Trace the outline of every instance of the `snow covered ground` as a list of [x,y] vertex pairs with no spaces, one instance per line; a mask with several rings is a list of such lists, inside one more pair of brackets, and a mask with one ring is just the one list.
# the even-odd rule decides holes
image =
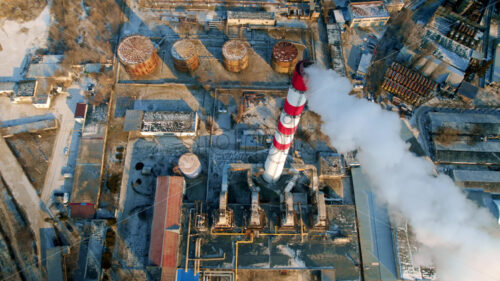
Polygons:
[[21,66],[26,54],[38,48],[46,46],[46,44],[50,20],[50,10],[48,5],[35,20],[23,23],[19,23],[11,20],[0,21],[0,43],[3,49],[0,53],[0,77],[10,77],[16,80],[21,79]]
[[295,250],[285,245],[278,245],[277,247],[283,255],[290,257],[290,262],[289,266],[295,268],[304,268],[305,264],[303,260],[301,259],[300,258],[301,250]]

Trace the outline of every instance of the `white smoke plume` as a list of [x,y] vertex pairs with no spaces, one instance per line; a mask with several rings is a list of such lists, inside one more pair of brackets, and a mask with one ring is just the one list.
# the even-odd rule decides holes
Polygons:
[[322,116],[322,131],[330,137],[333,146],[341,153],[358,149],[358,159],[365,173],[376,188],[376,194],[379,200],[387,205],[392,212],[398,212],[406,218],[412,227],[417,240],[424,248],[428,258],[436,267],[438,279],[443,281],[500,280],[500,241],[499,230],[492,216],[485,210],[476,207],[453,182],[447,175],[434,175],[433,165],[424,159],[416,156],[408,151],[408,146],[400,137],[400,121],[397,114],[382,110],[379,105],[348,95],[352,88],[350,82],[333,71],[313,66],[306,69],[308,76],[308,108]]

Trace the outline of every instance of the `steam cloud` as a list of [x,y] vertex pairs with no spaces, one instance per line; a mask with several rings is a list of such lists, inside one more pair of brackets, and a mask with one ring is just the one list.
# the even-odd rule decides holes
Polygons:
[[432,164],[408,151],[408,146],[400,137],[400,121],[397,114],[382,110],[379,105],[347,94],[353,89],[349,81],[332,70],[327,70],[314,66],[305,69],[308,76],[308,107],[322,116],[322,131],[329,136],[333,145],[341,154],[358,148],[357,158],[376,189],[377,198],[388,206],[391,211],[399,213],[404,216],[412,227],[417,241],[421,244],[426,261],[435,264],[438,278],[443,281],[500,280],[500,238],[497,227],[492,217],[486,210],[478,208],[467,198],[447,175],[434,175]]

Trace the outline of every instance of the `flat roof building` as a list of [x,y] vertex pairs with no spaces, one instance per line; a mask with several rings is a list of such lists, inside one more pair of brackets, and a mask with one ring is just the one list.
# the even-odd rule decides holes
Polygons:
[[471,144],[464,140],[460,140],[458,141],[446,146],[438,143],[434,143],[435,157],[435,162],[446,163],[456,163],[479,164],[496,164],[500,163],[500,142],[496,141],[482,141]]
[[227,11],[227,25],[263,25],[274,26],[276,22],[274,13],[268,12],[257,12],[235,11]]
[[75,170],[72,190],[70,202],[71,212],[71,217],[84,218],[91,218],[94,216],[100,192],[102,163],[105,145],[104,144],[104,139],[106,131],[107,106],[105,104],[98,106],[90,107],[86,115],[85,123],[83,127]]
[[88,219],[94,216],[99,192],[100,182],[100,172],[101,170],[100,165],[92,165],[77,165],[74,174],[74,183],[70,203],[69,203],[71,210],[71,217]]
[[17,84],[16,89],[14,93],[11,97],[11,102],[14,103],[32,103],[37,85],[37,81],[35,80],[23,80],[25,81],[21,81],[17,82]]
[[466,190],[467,198],[475,203],[476,205],[489,211],[496,220],[500,226],[500,196],[498,193],[494,193],[488,192],[482,189],[476,188],[467,188]]
[[327,28],[328,44],[330,49],[331,63],[333,69],[342,76],[346,76],[346,72],[345,67],[343,55],[342,44],[341,33],[343,29],[343,25],[337,24],[327,24]]
[[428,115],[430,123],[430,130],[432,134],[437,134],[440,128],[451,128],[460,131],[460,134],[467,135],[473,135],[478,134],[486,136],[487,135],[500,135],[500,112],[495,113],[459,112],[429,112]]
[[374,188],[367,177],[363,172],[361,167],[354,167],[351,169],[355,198],[359,232],[361,259],[363,263],[363,280],[367,281],[384,280],[399,280],[396,252],[394,247],[394,243],[391,223],[388,211],[383,205],[376,201]]
[[366,52],[361,56],[360,62],[358,66],[357,73],[364,76],[365,75],[368,73],[368,70],[371,64],[372,59],[373,55],[372,53]]
[[14,92],[16,83],[14,82],[0,82],[0,94],[13,94]]
[[383,26],[390,19],[390,15],[383,1],[371,1],[369,2],[354,2],[350,3],[349,8],[349,12],[351,17],[351,21],[350,26],[354,27],[361,26],[359,27],[368,26]]
[[[415,69],[419,71],[423,74],[429,77],[434,77],[433,79],[436,83],[450,85],[456,88],[460,85],[464,78],[465,72],[452,65],[446,64],[446,68],[442,69],[443,61],[439,59],[432,55],[430,55],[419,59],[414,66]],[[398,53],[397,61],[409,63],[411,59],[417,55],[413,52],[404,47],[402,52]]]
[[144,136],[170,135],[179,136],[195,136],[197,131],[198,116],[196,112],[187,112],[165,111],[156,111],[152,112],[145,112],[143,116],[142,123],[141,134]]
[[134,131],[138,131],[141,129],[143,117],[144,112],[141,110],[126,110],[125,117],[125,119],[123,131],[128,132]]
[[453,170],[453,179],[457,185],[466,188],[482,188],[484,191],[492,193],[500,193],[500,171],[480,170]]
[[457,95],[465,102],[471,104],[479,93],[479,88],[466,81],[463,81],[457,90]]
[[36,57],[32,59],[29,65],[26,75],[27,78],[60,78],[68,80],[70,76],[68,72],[63,70],[61,62],[64,57],[63,55],[43,55],[45,56]]

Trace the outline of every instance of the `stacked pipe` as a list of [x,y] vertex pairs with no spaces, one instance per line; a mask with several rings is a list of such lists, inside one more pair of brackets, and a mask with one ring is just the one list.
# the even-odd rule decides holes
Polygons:
[[265,171],[263,175],[264,180],[270,183],[273,183],[279,180],[291,145],[300,120],[300,116],[306,103],[306,99],[305,92],[307,89],[304,79],[304,68],[311,64],[311,62],[301,61],[296,66],[292,78],[291,86],[289,89],[279,121],[278,126],[273,139],[273,143],[270,149],[265,165]]

